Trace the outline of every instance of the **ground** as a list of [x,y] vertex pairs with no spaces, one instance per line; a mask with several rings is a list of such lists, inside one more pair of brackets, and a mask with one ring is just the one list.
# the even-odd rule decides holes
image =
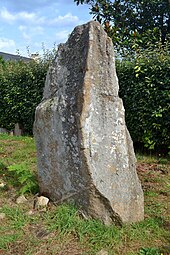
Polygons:
[[[35,207],[36,193],[38,190],[36,175],[36,153],[33,139],[29,137],[13,137],[5,135],[0,135],[0,215],[6,215],[0,219],[0,255],[91,255],[96,254],[102,250],[106,252],[110,255],[170,255],[170,187],[170,163],[167,158],[163,158],[160,154],[156,157],[136,155],[138,159],[137,166],[137,171],[143,187],[145,198],[145,218],[142,222],[121,227],[113,226],[109,227],[105,226],[99,221],[83,219],[82,214],[72,205],[63,205],[57,206],[50,202],[47,208],[39,208]],[[22,192],[28,201],[17,205],[16,200]]]

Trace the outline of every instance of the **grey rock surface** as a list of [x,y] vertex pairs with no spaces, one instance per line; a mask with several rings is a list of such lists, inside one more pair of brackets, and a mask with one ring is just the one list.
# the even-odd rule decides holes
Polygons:
[[15,126],[14,131],[14,135],[17,136],[22,136],[23,134],[23,128],[20,127],[22,126],[18,123],[16,123]]
[[76,27],[65,44],[60,44],[54,63],[49,69],[46,80],[43,99],[36,109],[34,128],[34,133],[37,149],[39,183],[42,194],[59,203],[67,201],[73,201],[88,215],[92,217],[101,219],[106,224],[129,222],[134,222],[142,220],[144,215],[143,194],[142,188],[137,176],[135,164],[136,160],[133,148],[133,144],[125,123],[124,109],[122,101],[118,95],[118,81],[115,68],[115,64],[114,51],[111,39],[107,35],[100,24],[94,21],[92,21],[84,25]]

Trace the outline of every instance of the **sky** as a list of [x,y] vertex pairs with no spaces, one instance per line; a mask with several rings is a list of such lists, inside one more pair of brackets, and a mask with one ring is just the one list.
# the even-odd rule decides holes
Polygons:
[[28,48],[30,53],[37,53],[41,54],[43,48],[51,50],[54,46],[64,42],[67,40],[69,34],[71,33],[75,26],[80,25],[87,22],[93,18],[89,13],[89,5],[81,5],[77,6],[74,0],[0,0],[0,52],[4,52],[8,53],[15,54],[19,51],[20,55],[24,56],[28,56]]

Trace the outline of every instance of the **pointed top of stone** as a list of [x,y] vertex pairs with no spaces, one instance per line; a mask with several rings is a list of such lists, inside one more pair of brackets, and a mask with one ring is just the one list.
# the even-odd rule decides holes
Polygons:
[[[70,35],[68,41],[64,44],[60,44],[58,48],[58,52],[55,59],[54,64],[50,69],[47,75],[43,98],[45,99],[50,98],[54,93],[55,95],[56,90],[61,88],[63,83],[68,82],[71,78],[71,82],[77,81],[82,79],[85,74],[88,79],[94,76],[93,74],[103,77],[103,82],[109,82],[108,86],[104,88],[102,93],[111,95],[118,96],[119,87],[115,67],[115,63],[114,50],[111,38],[109,38],[103,28],[97,21],[91,21],[85,24],[75,27],[73,31]],[[49,75],[53,72],[54,66],[58,66],[55,75],[52,77]],[[55,82],[52,80],[49,78],[54,78]]]

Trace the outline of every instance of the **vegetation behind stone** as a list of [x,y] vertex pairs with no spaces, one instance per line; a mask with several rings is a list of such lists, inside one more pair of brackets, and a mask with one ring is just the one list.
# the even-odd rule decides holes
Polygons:
[[[148,148],[167,153],[169,149],[170,139],[169,127],[170,125],[170,99],[169,95],[170,85],[170,56],[168,46],[165,45],[151,46],[144,50],[140,50],[139,46],[134,44],[136,55],[131,55],[117,61],[117,71],[120,87],[120,95],[123,100],[126,112],[126,122],[134,142],[144,145]],[[38,62],[33,61],[26,63],[21,61],[17,62],[6,62],[0,59],[0,100],[1,104],[0,109],[0,126],[10,130],[14,128],[15,123],[20,123],[23,127],[25,133],[31,135],[34,118],[35,109],[41,100],[47,71],[50,62],[54,54],[52,53],[50,57],[46,55]]]
[[163,45],[159,44],[153,49],[152,45],[145,50],[141,50],[136,45],[136,55],[132,57],[117,61],[117,70],[120,88],[120,96],[123,100],[126,113],[126,122],[134,143],[142,144],[149,149],[161,152],[168,152],[168,147],[170,144],[170,131],[169,133],[170,122],[170,57],[168,45]]

